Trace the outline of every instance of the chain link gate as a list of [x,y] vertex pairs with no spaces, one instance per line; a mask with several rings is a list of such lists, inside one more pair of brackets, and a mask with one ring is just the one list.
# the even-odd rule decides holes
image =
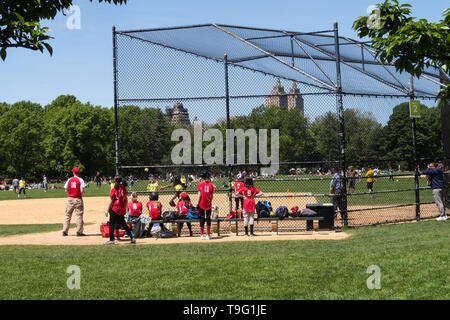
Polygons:
[[[339,36],[337,24],[330,30],[306,33],[212,24],[143,30],[113,31],[115,124],[116,128],[116,172],[129,177],[131,191],[135,191],[144,205],[148,200],[149,176],[153,177],[165,189],[158,189],[164,211],[175,209],[168,204],[178,191],[170,187],[170,177],[177,175],[186,179],[186,190],[195,206],[200,170],[206,168],[211,172],[216,191],[213,203],[219,207],[220,216],[225,217],[239,205],[234,196],[233,186],[239,173],[245,173],[264,194],[260,200],[270,201],[274,211],[280,206],[305,208],[310,204],[330,203],[333,196],[330,192],[331,168],[336,167],[343,178],[343,204],[335,222],[336,227],[369,225],[433,217],[438,215],[425,178],[414,175],[416,165],[436,160],[442,154],[421,154],[422,146],[413,149],[411,125],[409,121],[404,142],[407,146],[406,157],[389,152],[389,143],[383,135],[383,127],[391,121],[393,111],[402,113],[412,96],[428,107],[433,107],[439,86],[438,73],[430,69],[425,76],[414,80],[414,92],[409,75],[399,74],[394,69],[379,62],[368,44]],[[306,221],[280,221],[280,231],[306,230]],[[377,171],[372,192],[368,192],[366,174],[369,167]],[[256,230],[271,231],[270,222],[260,221],[255,224]],[[234,227],[231,222],[222,224],[223,232],[230,232]],[[275,173],[263,173],[269,168],[276,169]],[[419,119],[414,134],[421,128]],[[273,151],[278,140],[278,150]]]

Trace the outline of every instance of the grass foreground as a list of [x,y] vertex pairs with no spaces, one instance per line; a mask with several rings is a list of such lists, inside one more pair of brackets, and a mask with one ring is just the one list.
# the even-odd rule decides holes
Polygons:
[[[449,238],[450,224],[446,222],[424,221],[417,223],[369,227],[348,230],[352,235],[349,239],[337,241],[329,240],[215,243],[152,245],[86,246],[2,246],[0,252],[1,267],[0,280],[2,284],[0,299],[196,299],[253,299],[286,299],[290,300],[307,299],[450,299],[450,288],[448,267],[450,247]],[[374,265],[379,266],[381,273],[380,289],[368,289],[367,282],[372,273],[367,273],[368,267]],[[80,267],[80,289],[68,290],[67,283],[71,276],[67,271],[72,264]]]
[[[62,230],[63,224],[19,224],[15,225],[13,224],[11,225],[0,225],[0,237],[4,237],[11,236],[28,234],[33,233],[43,233]],[[77,224],[70,224],[70,228],[74,228]],[[84,225],[89,225],[92,223],[86,223]]]

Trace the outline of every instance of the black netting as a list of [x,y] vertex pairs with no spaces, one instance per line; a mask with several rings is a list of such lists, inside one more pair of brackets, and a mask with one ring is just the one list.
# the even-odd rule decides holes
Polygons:
[[[410,75],[398,74],[393,67],[380,65],[367,46],[346,38],[340,38],[340,67],[341,89],[337,86],[338,76],[333,32],[301,33],[220,25],[197,26],[151,30],[121,31],[115,33],[118,149],[118,172],[130,178],[130,187],[144,204],[148,201],[150,177],[158,180],[163,211],[172,210],[171,200],[177,200],[176,191],[170,184],[173,176],[186,178],[185,189],[194,205],[198,202],[196,189],[201,169],[209,169],[216,189],[215,202],[223,219],[233,210],[238,209],[233,187],[239,173],[245,173],[264,194],[260,200],[270,201],[274,212],[280,206],[303,209],[314,205],[336,203],[336,198],[329,192],[333,166],[338,168],[344,178],[343,205],[336,208],[335,226],[355,226],[413,220],[419,215],[424,218],[436,217],[438,213],[424,175],[417,179],[419,188],[415,187],[414,164],[424,165],[443,156],[437,144],[434,152],[426,152],[430,134],[425,123],[436,116],[434,99],[439,88],[435,70],[429,69],[424,77],[414,80],[415,94],[424,107],[424,118],[417,120],[417,155],[414,159],[408,105],[410,98]],[[287,219],[278,223],[279,230],[285,232],[309,229],[307,222]],[[221,232],[225,232],[242,231],[242,220],[221,222]],[[255,225],[257,231],[272,231],[272,221],[259,220]],[[232,150],[227,147],[227,129],[243,135],[243,140],[233,137]],[[367,174],[370,167],[377,173],[369,191]],[[401,135],[394,135],[392,131],[397,120],[402,118]],[[260,140],[262,130],[266,130],[268,140]],[[278,140],[278,159],[272,149]],[[185,141],[188,149],[180,149],[180,141]],[[267,168],[275,168],[275,172],[267,172]],[[198,225],[194,225],[194,233],[198,231]],[[240,145],[244,152],[237,151]]]

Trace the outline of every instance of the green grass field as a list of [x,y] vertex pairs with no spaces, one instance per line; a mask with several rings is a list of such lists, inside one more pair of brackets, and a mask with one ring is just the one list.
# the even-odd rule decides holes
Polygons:
[[[28,234],[33,233],[43,233],[62,230],[62,224],[25,224],[21,225],[0,225],[0,237],[4,237],[11,236]],[[70,228],[74,228],[77,224],[70,224]],[[84,226],[89,225],[93,223],[85,223]]]
[[[319,194],[328,194],[330,180],[313,180],[311,181],[288,181],[284,182],[278,181],[256,181],[255,185],[265,193],[278,192],[301,192]],[[406,191],[404,192],[379,194],[372,198],[367,195],[360,195],[350,196],[348,201],[349,205],[381,205],[398,204],[415,203],[415,195],[414,191]],[[387,178],[378,178],[374,185],[374,190],[377,191],[414,188],[414,182],[413,178],[402,178],[398,177],[394,183]],[[27,190],[27,198],[35,199],[40,198],[59,198],[67,196],[61,184],[59,184],[57,189],[45,192],[41,189]],[[111,188],[107,185],[103,185],[98,189],[94,183],[90,183],[88,188],[85,189],[85,196],[108,196]],[[9,191],[0,191],[0,200],[12,200],[17,199],[17,194]],[[429,190],[421,191],[421,201],[426,202],[433,202],[433,197]],[[355,192],[367,192],[365,178],[356,183],[356,188]],[[146,190],[147,181],[141,181],[133,185],[133,190]],[[220,189],[224,189],[223,185],[227,183],[227,178],[215,179],[214,184]],[[420,187],[426,187],[426,176],[420,177]],[[317,197],[317,202],[330,202],[329,197]],[[187,192],[196,192],[196,183],[187,188]],[[311,177],[316,178],[318,176],[309,176],[306,175],[298,177],[305,178]],[[293,178],[290,176],[280,176],[276,178]],[[167,185],[167,183],[161,182],[160,186]],[[24,199],[22,194],[21,199]]]
[[[450,224],[446,222],[423,221],[415,223],[359,228],[347,231],[353,234],[349,239],[337,241],[328,240],[260,242],[204,243],[133,246],[129,244],[111,247],[95,246],[2,246],[0,252],[2,271],[0,275],[1,284],[0,299],[210,299],[450,299],[450,287],[448,267],[450,247],[449,238]],[[70,265],[78,265],[81,270],[81,290],[69,290],[66,285],[69,275],[65,272]],[[369,290],[365,282],[372,275],[365,272],[370,265],[377,265],[381,270],[381,289]]]

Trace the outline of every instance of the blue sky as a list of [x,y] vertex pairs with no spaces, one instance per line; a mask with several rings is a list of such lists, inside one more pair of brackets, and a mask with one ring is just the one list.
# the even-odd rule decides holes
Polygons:
[[[351,27],[352,23],[359,15],[365,15],[367,7],[377,2],[373,0],[348,0],[344,1],[320,0],[311,1],[295,0],[283,1],[251,0],[247,1],[179,0],[166,1],[132,0],[126,5],[118,6],[81,0],[73,2],[81,8],[81,29],[70,30],[66,26],[67,16],[60,14],[52,21],[44,21],[43,25],[51,28],[51,35],[56,38],[50,41],[54,51],[53,56],[23,49],[9,49],[6,61],[0,63],[0,101],[12,103],[22,100],[28,100],[45,105],[61,94],[74,94],[80,101],[108,107],[113,106],[112,63],[112,42],[111,31],[113,24],[119,29],[135,29],[208,23],[218,23],[303,31],[331,29],[335,20],[339,21],[340,35],[357,38]],[[437,22],[442,16],[442,12],[448,5],[448,1],[440,0],[426,1],[406,1],[413,5],[413,15]]]

